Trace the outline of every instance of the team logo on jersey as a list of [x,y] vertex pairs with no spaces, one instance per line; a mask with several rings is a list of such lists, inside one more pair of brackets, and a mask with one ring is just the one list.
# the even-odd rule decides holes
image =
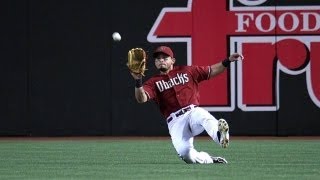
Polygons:
[[175,77],[171,78],[167,81],[161,80],[162,81],[157,81],[156,84],[157,87],[160,92],[163,92],[165,90],[172,88],[172,87],[177,85],[182,84],[182,85],[190,81],[189,80],[189,79],[186,73],[177,73],[177,75]]
[[[281,85],[279,81],[281,73],[292,75],[305,76],[306,81],[305,85],[311,101],[318,107],[320,106],[320,1],[314,0],[293,2],[285,0],[274,1],[270,0],[233,0],[225,1],[203,0],[189,0],[187,7],[179,8],[163,8],[148,35],[148,42],[187,42],[187,63],[195,65],[208,65],[219,62],[233,52],[239,52],[245,55],[245,61],[241,61],[231,64],[230,70],[223,73],[220,77],[204,82],[200,85],[201,104],[211,111],[233,111],[236,106],[244,111],[275,111],[280,108],[279,91]],[[220,87],[214,89],[214,96],[211,87]],[[171,28],[174,23],[175,28]]]

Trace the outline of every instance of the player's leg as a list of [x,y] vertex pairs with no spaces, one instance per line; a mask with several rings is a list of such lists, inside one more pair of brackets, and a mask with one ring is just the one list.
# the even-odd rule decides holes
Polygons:
[[[173,141],[173,143],[178,154],[181,159],[187,163],[190,164],[198,163],[199,164],[209,164],[213,163],[213,159],[212,158],[208,153],[204,152],[198,152],[189,141],[183,140],[178,143]],[[191,138],[190,141],[193,141],[193,138]]]
[[[193,135],[190,129],[187,119],[183,119],[189,117],[187,116],[183,116],[178,118],[177,118],[170,122],[168,125],[170,136],[171,134],[172,143],[176,151],[181,158],[183,160],[187,163],[193,163],[208,164],[213,163],[218,161],[205,152],[199,152],[194,148],[193,141],[194,140]],[[221,163],[223,162],[218,162]]]
[[189,164],[196,164],[194,163],[202,164],[221,163],[227,163],[227,162],[224,158],[220,157],[214,157],[210,155],[206,152],[201,151],[199,152],[193,147],[193,143],[190,143],[190,141],[193,142],[193,138],[190,138],[189,141],[185,141],[185,140],[180,141],[179,145],[177,145],[177,142],[173,142],[175,145],[176,150],[180,158]]
[[[199,128],[200,130],[204,128],[208,134],[215,142],[219,144],[224,148],[226,148],[229,144],[229,128],[228,124],[224,119],[220,119],[218,120],[207,111],[200,107],[196,107],[198,108],[193,109],[190,114],[190,125],[192,132],[197,133]],[[193,134],[196,135],[198,134]]]

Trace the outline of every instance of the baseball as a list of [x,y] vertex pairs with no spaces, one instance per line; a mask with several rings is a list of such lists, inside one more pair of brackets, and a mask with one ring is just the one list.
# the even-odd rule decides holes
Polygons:
[[121,36],[118,32],[114,32],[112,35],[113,40],[116,41],[120,41],[121,40]]

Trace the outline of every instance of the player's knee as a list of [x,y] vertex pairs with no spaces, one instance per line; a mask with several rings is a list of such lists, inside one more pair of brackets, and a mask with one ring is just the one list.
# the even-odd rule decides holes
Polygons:
[[181,153],[180,152],[180,156],[182,160],[189,164],[197,163],[196,158],[196,153],[197,153],[195,149],[189,149],[185,151]]

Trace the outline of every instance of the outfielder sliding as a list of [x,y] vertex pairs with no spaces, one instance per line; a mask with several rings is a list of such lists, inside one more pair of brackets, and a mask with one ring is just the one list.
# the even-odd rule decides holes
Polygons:
[[[229,144],[229,127],[227,122],[223,119],[218,120],[207,111],[199,106],[199,97],[198,84],[202,81],[207,80],[221,73],[234,61],[243,59],[243,56],[237,53],[231,54],[229,58],[210,66],[174,66],[175,61],[174,54],[170,47],[164,46],[160,46],[154,51],[153,56],[155,60],[155,66],[160,72],[160,74],[155,75],[149,79],[144,83],[142,83],[142,78],[146,62],[144,49],[136,48],[129,51],[128,56],[128,66],[135,81],[135,98],[139,103],[143,103],[153,99],[159,107],[161,112],[166,119],[173,145],[181,159],[188,163],[198,163],[202,164],[219,163],[228,163],[223,157],[214,157],[205,152],[200,152],[195,149],[193,143],[194,138],[205,130],[213,140],[225,149]],[[135,67],[141,67],[143,70],[132,70],[131,65],[133,57],[142,57],[142,63]]]

